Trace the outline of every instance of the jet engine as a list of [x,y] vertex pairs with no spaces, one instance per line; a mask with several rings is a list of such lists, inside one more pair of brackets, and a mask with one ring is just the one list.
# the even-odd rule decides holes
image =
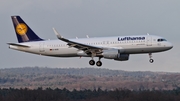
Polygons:
[[113,49],[111,50],[104,50],[102,55],[103,55],[104,58],[109,59],[113,59],[119,61],[125,61],[129,59],[129,54],[125,54],[120,52],[122,51],[117,49]]

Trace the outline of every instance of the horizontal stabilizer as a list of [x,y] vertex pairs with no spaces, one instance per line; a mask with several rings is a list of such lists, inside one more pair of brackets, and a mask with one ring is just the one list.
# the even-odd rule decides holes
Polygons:
[[25,45],[14,43],[7,43],[7,44],[15,46],[26,47],[26,48],[31,47],[29,45]]

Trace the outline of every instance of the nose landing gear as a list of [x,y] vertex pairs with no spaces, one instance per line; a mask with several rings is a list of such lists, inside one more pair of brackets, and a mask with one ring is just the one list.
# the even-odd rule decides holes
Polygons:
[[150,58],[149,62],[152,63],[155,61],[152,59],[152,53],[149,53],[149,58]]
[[149,62],[152,63],[155,61],[152,59],[150,59]]

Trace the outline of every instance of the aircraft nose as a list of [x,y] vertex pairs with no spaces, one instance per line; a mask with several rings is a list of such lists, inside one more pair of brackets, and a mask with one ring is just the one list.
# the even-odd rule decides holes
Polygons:
[[172,43],[169,42],[166,47],[170,48],[169,49],[173,48],[173,47]]

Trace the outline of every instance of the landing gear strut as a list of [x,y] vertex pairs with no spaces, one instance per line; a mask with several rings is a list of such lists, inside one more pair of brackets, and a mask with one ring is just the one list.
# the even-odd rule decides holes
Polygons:
[[95,55],[96,54],[92,54],[91,56],[92,58],[89,62],[89,64],[93,66],[95,63],[95,61],[93,59]]
[[149,62],[152,63],[155,61],[152,59],[152,53],[149,53],[149,58],[150,58]]

